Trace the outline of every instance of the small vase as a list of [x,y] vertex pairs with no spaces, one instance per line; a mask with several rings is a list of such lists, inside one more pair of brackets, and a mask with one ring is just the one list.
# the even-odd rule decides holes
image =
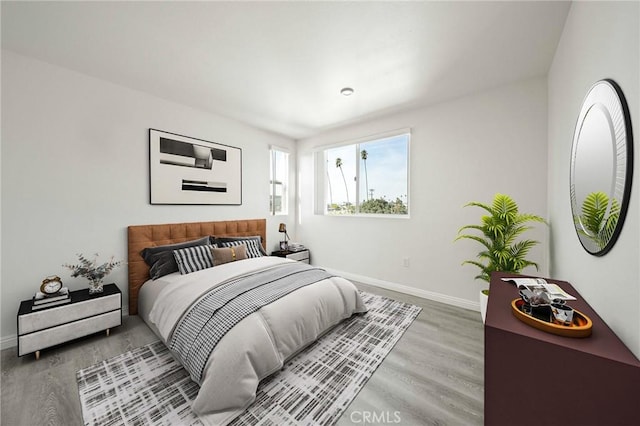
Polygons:
[[489,294],[489,290],[481,290],[479,296],[480,305],[483,324],[485,323],[488,303]]
[[102,293],[103,291],[103,283],[102,279],[97,279],[95,280],[90,280],[89,285],[89,294],[95,294]]

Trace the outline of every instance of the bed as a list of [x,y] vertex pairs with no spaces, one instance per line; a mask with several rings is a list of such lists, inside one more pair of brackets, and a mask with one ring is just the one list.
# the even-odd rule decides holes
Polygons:
[[[338,323],[356,313],[366,312],[366,307],[352,283],[318,268],[280,257],[266,256],[266,219],[129,226],[128,232],[129,292],[129,311],[131,315],[139,315],[169,348],[200,386],[200,390],[191,407],[205,424],[226,425],[244,411],[254,400],[259,381],[282,368],[284,363]],[[169,256],[177,261],[179,271],[167,269],[158,274],[160,262],[149,261],[150,256]]]

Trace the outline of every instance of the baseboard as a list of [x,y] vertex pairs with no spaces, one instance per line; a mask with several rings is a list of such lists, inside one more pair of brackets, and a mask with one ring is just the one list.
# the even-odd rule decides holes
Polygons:
[[480,312],[480,303],[435,292],[428,291],[405,285],[351,273],[342,271],[335,270],[330,268],[324,268],[329,272],[351,280],[378,287],[427,299],[466,309],[472,310]]
[[2,350],[17,346],[17,335],[9,335],[11,336],[6,336],[1,338],[0,341],[0,350]]

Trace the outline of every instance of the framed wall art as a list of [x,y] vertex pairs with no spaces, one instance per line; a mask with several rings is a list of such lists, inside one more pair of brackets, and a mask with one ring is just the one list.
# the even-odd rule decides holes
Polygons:
[[150,204],[242,205],[242,150],[239,148],[149,128],[150,156]]

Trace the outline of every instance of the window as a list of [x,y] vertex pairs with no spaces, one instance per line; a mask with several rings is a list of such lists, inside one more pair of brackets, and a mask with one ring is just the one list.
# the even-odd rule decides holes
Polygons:
[[408,194],[408,168],[410,132],[404,131],[371,138],[366,138],[356,142],[329,148],[320,153],[324,163],[324,214],[335,215],[409,215]]
[[279,148],[271,147],[270,152],[270,211],[272,215],[286,215],[288,212],[288,187],[289,165],[289,153]]

